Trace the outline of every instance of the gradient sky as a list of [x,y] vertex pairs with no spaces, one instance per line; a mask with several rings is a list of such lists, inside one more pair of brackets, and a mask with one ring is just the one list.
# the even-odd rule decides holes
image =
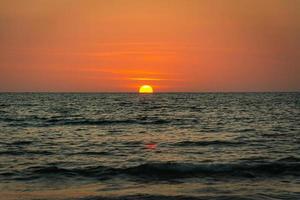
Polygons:
[[156,91],[163,92],[187,91],[191,92],[224,91],[300,91],[300,0],[295,0],[0,0],[0,91],[99,92],[136,92],[139,85],[148,84],[153,85]]

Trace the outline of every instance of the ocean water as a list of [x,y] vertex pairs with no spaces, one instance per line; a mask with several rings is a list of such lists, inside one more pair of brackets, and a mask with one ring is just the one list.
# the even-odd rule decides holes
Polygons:
[[119,200],[124,199],[128,200],[211,199],[300,199],[300,93],[184,93],[144,95],[136,94],[96,94],[2,93],[0,97],[0,199],[42,199]]

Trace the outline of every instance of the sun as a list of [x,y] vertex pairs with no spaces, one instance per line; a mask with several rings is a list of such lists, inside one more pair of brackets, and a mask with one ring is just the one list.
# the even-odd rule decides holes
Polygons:
[[148,85],[142,85],[139,89],[139,93],[149,93],[147,94],[152,93],[153,93],[153,89],[152,86]]

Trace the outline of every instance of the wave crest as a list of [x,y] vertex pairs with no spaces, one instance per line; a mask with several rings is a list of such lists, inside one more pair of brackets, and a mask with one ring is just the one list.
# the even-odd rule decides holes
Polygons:
[[291,157],[289,162],[282,162],[283,159],[273,162],[247,163],[203,163],[199,164],[177,163],[168,162],[162,163],[147,163],[131,167],[118,168],[114,168],[102,166],[93,166],[81,168],[64,168],[56,166],[40,166],[28,168],[21,172],[16,173],[21,176],[26,175],[27,178],[31,179],[39,177],[59,176],[78,176],[102,179],[109,179],[120,175],[124,175],[149,180],[157,180],[161,179],[163,180],[196,177],[227,177],[246,178],[265,177],[267,178],[281,176],[285,175],[300,176],[300,162],[295,160],[291,162]]

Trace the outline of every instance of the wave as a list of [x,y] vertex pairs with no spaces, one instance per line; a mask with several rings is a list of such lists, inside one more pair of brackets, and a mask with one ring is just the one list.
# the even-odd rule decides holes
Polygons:
[[[181,195],[177,196],[169,195],[171,196],[161,195],[140,194],[136,194],[138,195],[115,196],[111,197],[113,196],[108,197],[104,196],[92,196],[90,197],[80,198],[80,200],[253,200],[262,199],[260,196],[256,195],[250,196],[249,194],[247,197],[243,196],[235,195],[219,195],[206,196],[202,195],[201,197],[191,196],[187,196]],[[296,196],[291,194],[291,198]],[[292,199],[296,199],[298,198],[294,198]],[[297,197],[299,196],[298,194]]]
[[155,125],[164,124],[169,124],[173,122],[171,120],[157,119],[122,119],[118,120],[108,119],[86,119],[82,118],[78,119],[59,119],[55,118],[49,119],[39,119],[35,118],[34,120],[30,119],[15,119],[17,120],[9,119],[2,119],[2,121],[7,122],[8,122],[7,126],[13,126],[30,127],[35,126],[33,127],[38,127],[59,126],[76,126],[87,125],[85,126],[92,125],[114,125],[118,124],[131,125],[137,124],[144,125],[151,124]]
[[85,152],[72,153],[69,155],[88,155],[92,156],[107,155],[111,155],[111,153],[103,151],[99,152],[93,151],[83,151]]
[[132,119],[116,120],[97,119],[87,119],[69,120],[55,120],[51,119],[53,120],[47,120],[46,124],[51,125],[104,125],[123,124],[165,124],[169,123],[169,121],[161,119],[143,120]]
[[222,177],[226,176],[235,177],[243,177],[252,178],[264,175],[268,176],[291,175],[300,176],[300,163],[289,163],[273,162],[271,163],[260,163],[250,164],[246,163],[232,164],[221,163],[217,164],[197,164],[199,165],[192,164],[170,163],[157,163],[145,164],[135,167],[129,168],[124,170],[125,173],[136,176],[148,177],[167,178],[177,178],[200,177],[211,176]]
[[242,129],[235,130],[232,132],[239,133],[250,132],[254,132],[257,130],[253,128],[246,128]]
[[29,150],[25,150],[27,151],[21,150],[23,151],[19,150],[9,150],[5,151],[0,151],[0,155],[8,155],[15,156],[32,155],[42,155],[46,156],[47,155],[52,155],[56,153],[44,150],[33,150],[35,151]]
[[275,195],[265,194],[232,194],[212,194],[208,195],[202,194],[200,196],[174,195],[158,195],[144,194],[112,196],[94,196],[86,197],[78,199],[79,200],[261,200],[266,199],[270,200],[287,199],[291,200],[292,199],[300,199],[300,194],[295,192],[296,193],[282,194],[278,194],[274,196]]
[[292,160],[289,157],[289,161],[285,161],[285,159],[281,159],[277,161],[270,162],[244,163],[202,163],[198,164],[178,163],[169,162],[159,163],[147,163],[131,167],[115,168],[104,166],[92,166],[80,168],[65,168],[53,165],[49,166],[38,166],[25,169],[26,171],[16,172],[17,175],[25,175],[26,178],[30,179],[47,177],[64,176],[71,176],[75,177],[77,176],[101,179],[109,179],[120,175],[124,175],[145,180],[163,180],[183,178],[202,177],[221,177],[251,178],[262,177],[268,178],[288,175],[295,176],[300,176],[300,166],[299,157]]
[[277,160],[277,161],[284,162],[300,162],[300,158],[293,156],[287,156],[289,157],[285,157]]
[[193,118],[172,118],[164,119],[157,117],[145,117],[117,119],[101,119],[85,118],[78,115],[64,116],[40,117],[42,116],[29,115],[31,116],[26,116],[18,118],[14,118],[9,116],[0,116],[0,122],[5,122],[9,126],[13,126],[30,127],[32,126],[37,127],[60,126],[92,125],[107,125],[124,124],[128,125],[133,124],[147,125],[148,124],[158,125],[162,124],[181,125],[188,125],[195,124],[199,123],[197,119]]
[[173,145],[178,146],[202,146],[217,145],[221,145],[234,146],[238,145],[245,144],[245,142],[241,142],[227,141],[218,140],[214,140],[212,141],[186,141],[178,142]]
[[18,146],[29,145],[33,143],[33,141],[16,141],[8,144],[10,145],[14,145]]

